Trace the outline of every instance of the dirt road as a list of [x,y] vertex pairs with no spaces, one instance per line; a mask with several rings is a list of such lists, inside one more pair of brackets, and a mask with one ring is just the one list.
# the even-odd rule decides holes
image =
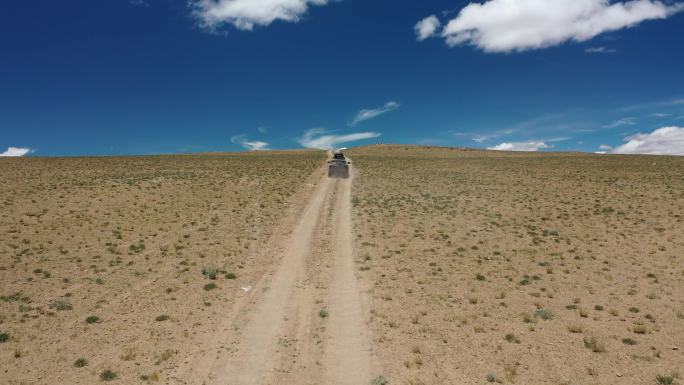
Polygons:
[[207,348],[197,352],[194,359],[181,367],[176,378],[180,384],[226,384],[235,385],[258,384],[369,384],[379,371],[371,350],[367,309],[360,285],[356,278],[351,220],[351,191],[352,179],[328,179],[321,168],[317,181],[301,211],[283,220],[284,225],[260,252],[276,254],[274,268],[248,291],[243,299],[232,309],[226,309],[225,327],[206,344]]

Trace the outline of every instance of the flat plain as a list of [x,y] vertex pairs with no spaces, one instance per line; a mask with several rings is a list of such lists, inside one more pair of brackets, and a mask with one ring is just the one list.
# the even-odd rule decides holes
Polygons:
[[353,217],[357,249],[358,272],[369,293],[372,312],[370,326],[386,379],[392,384],[474,384],[483,383],[552,384],[680,384],[684,361],[684,157],[604,156],[589,154],[508,153],[390,145],[355,148],[350,153],[357,169],[353,190]]
[[0,330],[0,384],[18,385],[102,383],[352,385],[490,384],[680,384],[684,361],[684,159],[680,157],[625,156],[549,153],[512,153],[395,145],[352,148],[352,179],[327,179],[323,151],[299,151],[114,158],[0,159]]
[[241,288],[253,285],[279,256],[261,253],[258,247],[268,240],[281,219],[299,208],[298,201],[306,201],[312,172],[320,168],[326,155],[322,152],[297,152],[109,158],[0,159],[0,211],[0,335],[0,384],[91,384],[106,380],[122,383],[175,382],[169,376],[178,365],[197,355],[203,341],[216,329],[225,314],[246,292]]

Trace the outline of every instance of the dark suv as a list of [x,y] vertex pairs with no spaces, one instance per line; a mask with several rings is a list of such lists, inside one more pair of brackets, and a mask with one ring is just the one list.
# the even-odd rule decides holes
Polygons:
[[334,152],[332,159],[328,161],[328,176],[332,178],[349,178],[349,168],[350,162],[346,158],[343,153],[339,152]]

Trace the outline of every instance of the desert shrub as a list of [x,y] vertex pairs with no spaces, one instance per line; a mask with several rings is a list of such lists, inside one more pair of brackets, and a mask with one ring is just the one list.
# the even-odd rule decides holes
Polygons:
[[158,316],[154,319],[156,320],[154,321],[161,322],[168,320],[170,317],[167,315],[163,314]]
[[0,333],[0,343],[2,343],[6,342],[10,339],[10,335],[7,333],[4,332]]
[[225,276],[226,279],[236,279],[237,277],[235,273],[229,272],[231,273],[227,273]]
[[554,314],[551,310],[545,309],[541,308],[543,309],[537,309],[534,313],[535,318],[540,318],[544,320],[551,320],[554,318]]
[[88,361],[84,358],[80,358],[76,360],[73,365],[75,367],[80,368],[84,367],[88,365]]
[[509,334],[511,333],[507,334],[504,337],[507,342],[519,344],[520,343],[520,339],[513,334]]
[[385,385],[389,384],[389,382],[384,376],[380,375],[381,376],[378,376],[371,381],[371,385]]
[[593,352],[598,353],[604,352],[606,351],[605,342],[602,340],[594,336],[590,336],[592,337],[585,337],[584,339],[584,343],[585,347],[592,350]]
[[568,330],[572,333],[581,333],[585,330],[584,329],[583,325],[579,324],[573,324],[568,326]]
[[322,318],[327,318],[329,315],[329,313],[327,309],[321,309],[319,312],[319,316]]
[[141,375],[140,378],[143,381],[150,382],[157,382],[159,379],[159,374],[156,372],[151,373],[153,374],[147,375]]
[[476,279],[479,281],[485,281],[486,279],[484,275],[478,273],[477,275],[476,273]]
[[638,342],[635,340],[631,338],[623,338],[622,341],[624,344],[629,345],[636,345]]
[[205,277],[210,279],[212,280],[216,279],[216,274],[217,276],[218,271],[215,267],[211,266],[209,267],[205,267],[202,269],[202,273]]
[[208,283],[203,286],[203,288],[205,291],[209,291],[217,288],[218,286],[214,283]]
[[99,376],[101,380],[106,381],[110,381],[114,380],[117,376],[118,375],[114,372],[110,370],[105,370],[101,372]]
[[69,302],[65,300],[55,300],[50,304],[50,308],[53,309],[60,311],[71,310],[73,309],[73,305]]
[[672,385],[674,382],[674,377],[669,375],[657,375],[656,378],[657,382],[662,385]]
[[173,356],[174,352],[171,350],[165,350],[158,355],[156,360],[155,365],[158,365],[168,360]]
[[136,358],[137,354],[135,348],[131,347],[127,347],[129,348],[125,348],[123,354],[119,357],[124,361],[130,361]]
[[93,324],[99,322],[99,317],[92,315],[85,319],[86,323],[91,324]]

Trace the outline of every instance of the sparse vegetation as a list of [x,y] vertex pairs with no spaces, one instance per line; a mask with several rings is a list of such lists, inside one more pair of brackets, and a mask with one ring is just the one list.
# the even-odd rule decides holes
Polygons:
[[544,308],[535,310],[534,315],[536,318],[540,318],[544,320],[552,320],[554,317],[554,313],[547,309],[542,309]]
[[53,309],[60,311],[64,311],[71,310],[73,309],[73,305],[68,301],[59,299],[61,300],[56,300],[54,301],[50,304],[50,308]]
[[[0,159],[0,213],[0,332],[6,332],[7,340],[2,346],[1,383],[96,383],[101,370],[110,369],[118,374],[112,383],[137,384],[144,373],[152,383],[166,369],[153,365],[169,351],[178,352],[161,366],[181,355],[183,363],[189,359],[194,335],[216,327],[221,318],[216,315],[218,309],[230,309],[243,292],[238,288],[205,292],[201,287],[212,282],[223,288],[220,282],[245,277],[244,287],[255,282],[265,264],[272,263],[271,256],[254,257],[281,223],[282,213],[303,203],[294,196],[308,188],[305,184],[326,158],[322,151],[290,151],[271,153],[209,154],[167,156]],[[123,362],[124,348],[134,348],[137,358]],[[104,367],[103,355],[116,360],[122,367]],[[81,356],[91,364],[77,370],[75,360]]]
[[81,368],[84,367],[88,365],[88,361],[84,358],[79,358],[74,362],[73,366],[77,368]]
[[658,384],[665,385],[670,385],[674,384],[674,377],[670,375],[657,375],[656,378]]
[[117,374],[114,372],[110,370],[105,370],[101,372],[99,376],[102,381],[111,381],[117,378]]
[[[682,293],[679,282],[684,276],[684,263],[678,234],[684,232],[684,218],[678,209],[684,202],[684,178],[671,167],[684,168],[684,159],[669,157],[599,157],[589,154],[527,154],[398,145],[382,145],[351,149],[350,153],[360,174],[353,182],[353,216],[360,268],[367,255],[373,268],[358,276],[370,291],[372,311],[371,323],[380,357],[387,357],[382,366],[402,375],[401,382],[406,384],[494,382],[555,385],[566,381],[579,384],[620,382],[645,384],[652,383],[659,367],[677,365],[675,354],[669,352],[673,335],[681,334]],[[558,353],[552,359],[564,362],[564,378],[552,378],[539,365],[554,365],[544,352],[551,349]],[[420,342],[422,365],[414,363],[414,352],[399,353]],[[640,341],[635,347],[622,342],[625,331]],[[648,329],[643,339],[631,331],[640,322]],[[514,367],[527,367],[512,374],[495,365]],[[450,363],[467,362],[454,370]],[[578,356],[575,346],[587,351]]]
[[216,274],[217,276],[218,270],[214,267],[205,267],[204,269],[203,267],[202,273],[205,277],[212,280],[216,279]]
[[584,338],[584,344],[586,348],[590,349],[594,352],[597,353],[601,353],[606,352],[606,346],[605,342],[601,339],[597,337],[593,336],[589,336]]

